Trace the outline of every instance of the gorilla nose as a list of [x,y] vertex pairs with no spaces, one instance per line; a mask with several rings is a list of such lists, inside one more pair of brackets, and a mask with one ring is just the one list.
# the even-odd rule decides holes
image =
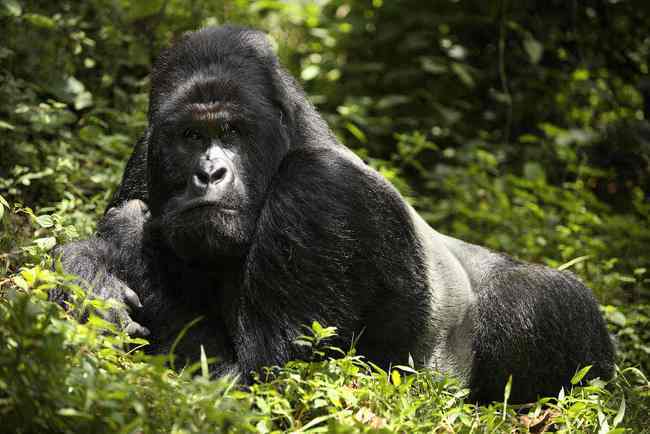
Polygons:
[[232,178],[231,172],[225,162],[218,160],[204,160],[199,163],[192,180],[195,187],[199,188],[200,190],[204,190],[211,186],[218,184]]

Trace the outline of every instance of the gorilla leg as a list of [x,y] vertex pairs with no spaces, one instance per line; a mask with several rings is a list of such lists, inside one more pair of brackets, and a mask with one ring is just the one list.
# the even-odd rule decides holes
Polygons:
[[597,304],[590,291],[569,273],[555,270],[543,266],[523,263],[501,256],[500,261],[494,263],[477,286],[477,299],[474,342],[475,362],[471,380],[472,398],[482,402],[503,399],[503,392],[509,376],[512,375],[511,402],[528,402],[536,400],[540,396],[556,396],[561,386],[569,389],[571,378],[579,368],[592,364],[587,378],[610,378],[613,370],[614,349]]

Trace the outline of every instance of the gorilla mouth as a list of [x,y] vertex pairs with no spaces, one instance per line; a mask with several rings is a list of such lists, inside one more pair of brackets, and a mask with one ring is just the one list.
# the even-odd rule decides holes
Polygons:
[[218,201],[202,199],[190,202],[180,210],[179,209],[179,214],[184,213],[202,208],[211,208],[210,211],[217,212],[222,214],[235,215],[239,213],[237,209],[224,206]]
[[186,204],[181,208],[167,214],[163,216],[164,237],[167,243],[178,256],[186,260],[208,264],[212,264],[216,257],[241,255],[245,251],[254,230],[245,223],[249,220],[243,217],[245,210],[240,208],[234,208],[220,201],[200,199]]

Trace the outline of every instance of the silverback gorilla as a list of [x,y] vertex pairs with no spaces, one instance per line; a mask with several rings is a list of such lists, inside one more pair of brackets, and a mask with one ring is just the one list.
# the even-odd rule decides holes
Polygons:
[[252,371],[305,356],[293,342],[313,320],[338,328],[337,344],[344,349],[360,334],[356,350],[381,366],[406,362],[411,355],[417,367],[432,368],[454,376],[471,388],[471,398],[480,401],[500,400],[509,375],[513,376],[511,400],[521,402],[557,393],[581,366],[593,365],[589,377],[611,377],[614,350],[593,295],[569,273],[523,262],[435,232],[385,179],[338,142],[292,77],[281,67],[263,32],[227,26],[190,32],[161,54],[152,71],[148,129],[135,147],[120,185],[95,237],[62,247],[63,266],[86,282],[96,297],[119,299],[125,307],[113,310],[111,319],[135,335],[148,335],[151,352],[167,352],[182,327],[200,315],[204,319],[192,327],[176,351],[180,357],[196,359],[201,343],[209,355],[219,357],[216,374],[237,373],[247,382]]

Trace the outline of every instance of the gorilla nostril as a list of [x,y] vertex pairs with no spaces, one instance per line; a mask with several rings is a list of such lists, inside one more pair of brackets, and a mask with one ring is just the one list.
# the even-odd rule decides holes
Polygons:
[[227,173],[227,168],[223,166],[217,168],[214,172],[211,177],[211,181],[214,182],[219,182],[225,178]]
[[207,165],[197,169],[193,177],[193,182],[195,186],[201,188],[199,189],[204,189],[211,185],[214,185],[219,183],[226,179],[228,175],[228,168],[224,165]]
[[210,175],[204,171],[200,170],[195,173],[194,177],[195,179],[195,183],[200,186],[206,186],[209,184],[210,180]]

